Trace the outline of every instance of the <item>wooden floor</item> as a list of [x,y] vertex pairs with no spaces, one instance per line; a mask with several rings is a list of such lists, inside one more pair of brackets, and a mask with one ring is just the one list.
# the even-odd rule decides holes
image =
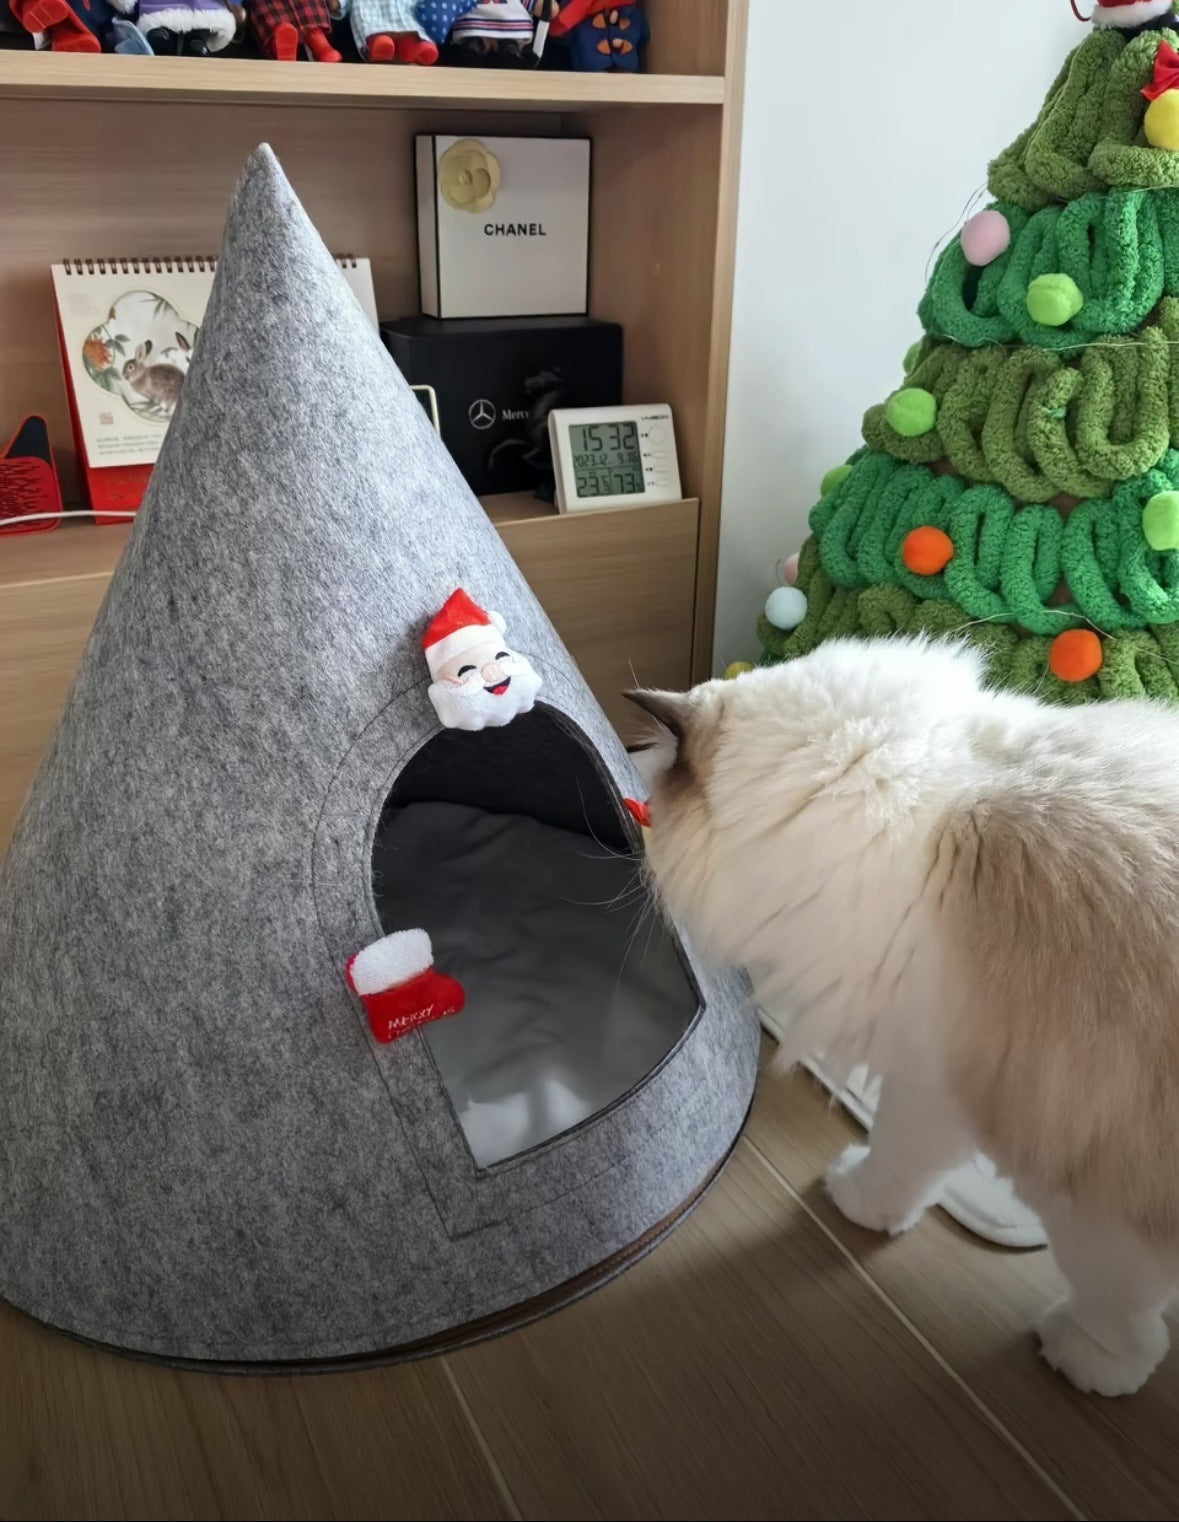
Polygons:
[[1028,1324],[1060,1285],[1048,1255],[990,1252],[935,1213],[904,1239],[885,1243],[842,1222],[816,1187],[823,1166],[854,1131],[807,1078],[763,1082],[749,1129],[716,1188],[677,1233],[621,1280],[530,1329],[441,1360],[365,1373],[283,1379],[208,1377],[144,1366],[78,1346],[7,1311],[0,1313],[0,1518],[862,1518],[1165,1518],[1179,1511],[1179,1352],[1141,1396],[1115,1404],[1076,1396],[1036,1358]]

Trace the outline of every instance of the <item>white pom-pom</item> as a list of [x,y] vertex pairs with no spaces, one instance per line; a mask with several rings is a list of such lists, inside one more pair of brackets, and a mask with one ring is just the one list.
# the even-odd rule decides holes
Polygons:
[[777,628],[786,631],[792,630],[801,624],[806,615],[808,604],[806,594],[795,586],[780,586],[770,593],[765,605],[765,615],[768,621]]
[[506,631],[506,621],[504,617],[497,612],[488,610],[487,616],[492,625],[502,634]]

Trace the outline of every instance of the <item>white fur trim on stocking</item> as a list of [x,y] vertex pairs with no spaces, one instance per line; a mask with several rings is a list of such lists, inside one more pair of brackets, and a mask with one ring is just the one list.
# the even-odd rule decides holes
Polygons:
[[1141,25],[1162,15],[1172,8],[1173,0],[1133,0],[1130,4],[1115,6],[1096,5],[1092,20],[1095,27],[1128,29]]
[[349,966],[349,974],[352,985],[358,995],[367,996],[385,991],[427,971],[432,965],[432,950],[429,935],[423,929],[409,929],[391,933],[366,947],[354,957]]

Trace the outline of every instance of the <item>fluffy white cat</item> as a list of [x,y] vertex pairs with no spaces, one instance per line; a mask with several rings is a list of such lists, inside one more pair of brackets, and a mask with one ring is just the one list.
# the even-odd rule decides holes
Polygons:
[[825,643],[805,658],[678,694],[632,694],[660,723],[653,764],[648,863],[662,898],[708,957],[748,968],[758,998],[789,1030],[778,1065],[821,1054],[829,1071],[865,1063],[885,1080],[870,1147],[851,1147],[829,1169],[826,1186],[844,1215],[867,1228],[896,1233],[911,1227],[937,1195],[945,1173],[983,1149],[1042,1218],[1071,1293],[1039,1326],[1044,1357],[1081,1389],[1113,1396],[1138,1390],[1168,1350],[1163,1312],[1179,1280],[1179,708],[1135,700],[1063,708],[985,689],[981,658],[963,646],[899,638]]

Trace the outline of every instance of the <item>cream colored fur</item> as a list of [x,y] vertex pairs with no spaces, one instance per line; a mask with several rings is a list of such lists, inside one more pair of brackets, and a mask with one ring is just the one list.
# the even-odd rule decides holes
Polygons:
[[983,689],[979,657],[955,645],[900,639],[830,642],[803,659],[678,694],[639,694],[639,701],[667,726],[654,754],[648,862],[663,899],[708,956],[749,969],[758,999],[789,1029],[779,1065],[816,1053],[838,1069],[865,1062],[886,1080],[870,1148],[851,1148],[828,1172],[828,1188],[845,1215],[876,1230],[905,1230],[937,1196],[944,1173],[981,1147],[1041,1214],[1072,1293],[1040,1326],[1044,1357],[1082,1389],[1113,1395],[1138,1389],[1168,1348],[1162,1312],[1179,1280],[1179,709],[1137,701],[1062,708]]

